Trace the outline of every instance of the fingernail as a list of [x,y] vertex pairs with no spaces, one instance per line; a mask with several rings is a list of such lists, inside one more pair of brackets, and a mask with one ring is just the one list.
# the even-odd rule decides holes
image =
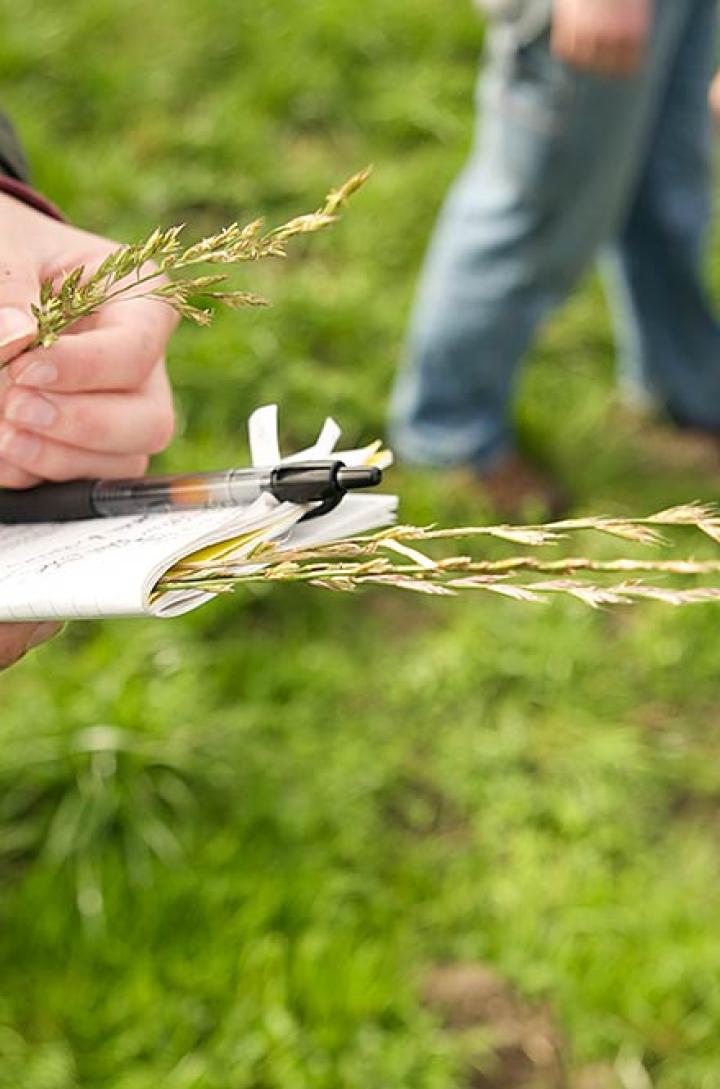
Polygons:
[[12,427],[5,425],[0,425],[0,452],[12,461],[18,461],[24,464],[34,462],[40,453],[42,440],[38,437],[26,432],[17,431]]
[[57,381],[58,375],[58,370],[55,364],[43,361],[35,361],[31,363],[15,377],[15,383],[21,386],[39,388],[52,386]]
[[45,428],[52,426],[57,418],[58,413],[56,408],[49,400],[36,394],[19,392],[8,395],[5,411],[6,418],[14,422],[23,424],[30,427]]
[[32,649],[56,635],[62,628],[61,624],[53,622],[44,622],[37,625],[31,632],[25,647],[26,651],[32,650]]
[[18,308],[9,307],[0,309],[0,348],[6,347],[16,341],[28,337],[36,332],[37,326],[35,319],[28,313]]

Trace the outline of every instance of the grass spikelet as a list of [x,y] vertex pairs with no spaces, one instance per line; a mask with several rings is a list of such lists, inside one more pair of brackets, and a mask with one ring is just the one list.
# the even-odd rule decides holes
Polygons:
[[542,599],[535,590],[528,587],[509,583],[494,582],[487,579],[484,583],[478,583],[478,587],[486,590],[486,591],[510,598],[516,601],[528,603],[539,603]]
[[356,590],[357,584],[351,579],[337,576],[331,578],[317,579],[313,579],[310,584],[317,587],[341,592],[352,592]]
[[295,217],[281,225],[265,231],[263,219],[255,219],[243,227],[234,222],[213,235],[184,247],[181,238],[184,227],[180,225],[154,230],[144,241],[119,247],[106,256],[96,269],[88,273],[83,265],[69,270],[57,286],[51,279],[42,283],[38,300],[31,308],[38,325],[34,346],[48,346],[56,341],[60,334],[108,303],[122,299],[150,297],[160,300],[184,317],[200,325],[207,325],[212,319],[212,311],[195,304],[192,299],[210,299],[234,309],[269,305],[266,299],[247,291],[217,288],[227,280],[225,273],[214,276],[195,275],[194,270],[201,265],[237,265],[285,255],[287,242],[296,237],[319,232],[336,223],[341,206],[368,180],[369,169],[354,175],[338,188],[331,191],[317,211]]
[[532,547],[553,543],[560,539],[560,535],[548,529],[502,526],[488,529],[488,535],[498,539],[518,544],[523,544]]
[[329,216],[334,216],[354,193],[358,191],[368,180],[372,172],[372,165],[353,175],[342,185],[336,190],[331,190],[327,196],[322,211]]
[[648,522],[665,525],[695,525],[701,522],[711,521],[718,517],[718,510],[712,506],[695,503],[687,504],[670,508],[648,518]]
[[397,554],[401,555],[415,563],[419,566],[431,570],[437,568],[437,563],[429,557],[417,550],[409,547],[401,542],[389,537],[381,542],[382,547],[393,551]]
[[700,520],[697,524],[700,531],[716,543],[720,543],[720,523],[714,521]]
[[[690,503],[649,517],[619,519],[585,518],[528,527],[488,526],[447,528],[399,526],[306,549],[285,549],[277,542],[262,543],[242,560],[252,567],[239,567],[223,555],[186,559],[173,568],[159,584],[157,594],[168,588],[191,587],[220,592],[252,581],[299,582],[344,592],[371,586],[400,589],[433,596],[453,596],[463,591],[480,590],[504,596],[522,603],[537,603],[551,596],[566,595],[594,609],[646,600],[676,606],[720,601],[720,586],[687,585],[687,580],[720,576],[720,559],[626,557],[606,559],[583,556],[516,555],[501,559],[467,555],[437,557],[427,555],[420,545],[460,540],[480,542],[483,537],[546,548],[579,531],[616,535],[645,546],[668,545],[652,526],[691,527],[718,541],[720,525],[708,519],[710,508]],[[670,585],[667,579],[685,580],[685,585]],[[633,574],[643,576],[642,580],[628,581]],[[612,576],[621,576],[622,581],[612,582]]]
[[596,609],[602,606],[630,604],[632,599],[627,595],[624,587],[602,587],[570,580],[559,580],[552,582],[543,582],[535,584],[535,590],[541,592],[566,594]]
[[595,527],[598,531],[607,535],[642,545],[660,545],[666,543],[666,538],[655,530],[646,525],[629,523],[620,523],[607,522],[599,524]]

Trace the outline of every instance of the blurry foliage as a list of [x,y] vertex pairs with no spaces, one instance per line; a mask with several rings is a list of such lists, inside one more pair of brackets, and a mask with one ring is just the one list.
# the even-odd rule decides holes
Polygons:
[[0,764],[0,857],[9,869],[39,861],[50,867],[66,871],[74,879],[78,911],[86,920],[103,919],[103,871],[119,865],[132,884],[146,885],[153,877],[153,862],[175,865],[185,853],[181,836],[187,833],[198,813],[198,801],[212,802],[214,757],[180,735],[152,738],[109,725],[98,725],[77,731],[59,730],[52,734],[37,731],[30,744],[27,734],[12,733],[6,740]]
[[[559,602],[531,612],[510,602],[399,600],[379,592],[354,599],[277,585],[224,600],[180,621],[80,625],[2,678],[0,728],[0,1087],[50,1089],[458,1089],[458,1056],[417,1000],[425,964],[445,959],[487,960],[529,995],[550,998],[579,1061],[639,1055],[658,1089],[715,1089],[720,1052],[718,824],[720,817],[720,732],[715,607],[676,613],[650,606],[599,615]],[[310,440],[326,412],[338,416],[348,442],[380,432],[417,266],[439,201],[470,140],[472,84],[481,31],[468,6],[437,0],[315,0],[273,3],[19,0],[4,21],[0,50],[4,107],[18,120],[32,155],[38,183],[81,224],[136,241],[155,225],[186,220],[194,235],[262,213],[279,222],[367,161],[376,174],[332,233],[239,285],[271,296],[275,306],[262,314],[218,315],[212,329],[181,329],[170,356],[184,428],[162,465],[210,469],[242,459],[246,412],[267,399],[281,401],[289,442]],[[526,379],[521,416],[525,437],[557,463],[588,511],[621,515],[714,496],[715,482],[678,469],[657,473],[612,420],[612,353],[605,314],[593,284],[551,328]],[[476,522],[483,512],[438,477],[402,470],[393,479],[407,521]]]

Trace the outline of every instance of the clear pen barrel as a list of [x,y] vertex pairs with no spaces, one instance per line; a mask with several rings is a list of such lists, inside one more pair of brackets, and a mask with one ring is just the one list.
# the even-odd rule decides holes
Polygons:
[[115,516],[179,511],[193,509],[216,509],[251,504],[271,484],[271,470],[248,469],[223,472],[149,477],[138,480],[127,479],[100,481],[93,488],[92,501],[98,515]]

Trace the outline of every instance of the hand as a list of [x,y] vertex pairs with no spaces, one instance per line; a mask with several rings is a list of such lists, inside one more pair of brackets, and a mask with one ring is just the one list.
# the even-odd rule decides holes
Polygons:
[[61,625],[52,623],[13,623],[9,624],[0,624],[0,671],[13,664],[32,648],[49,639],[60,630]]
[[614,77],[628,77],[634,74],[642,64],[652,25],[654,0],[554,0],[552,35],[552,49],[557,57],[578,68]]
[[134,299],[108,304],[92,317],[82,320],[49,348],[30,348],[37,328],[29,307],[38,297],[41,280],[58,277],[80,264],[91,270],[118,244],[56,221],[9,196],[0,193],[0,364],[10,364],[0,371],[0,486],[25,488],[44,480],[142,475],[147,466],[148,456],[165,448],[173,433],[173,413],[171,393],[165,370],[164,349],[178,319],[170,307],[156,300]]

